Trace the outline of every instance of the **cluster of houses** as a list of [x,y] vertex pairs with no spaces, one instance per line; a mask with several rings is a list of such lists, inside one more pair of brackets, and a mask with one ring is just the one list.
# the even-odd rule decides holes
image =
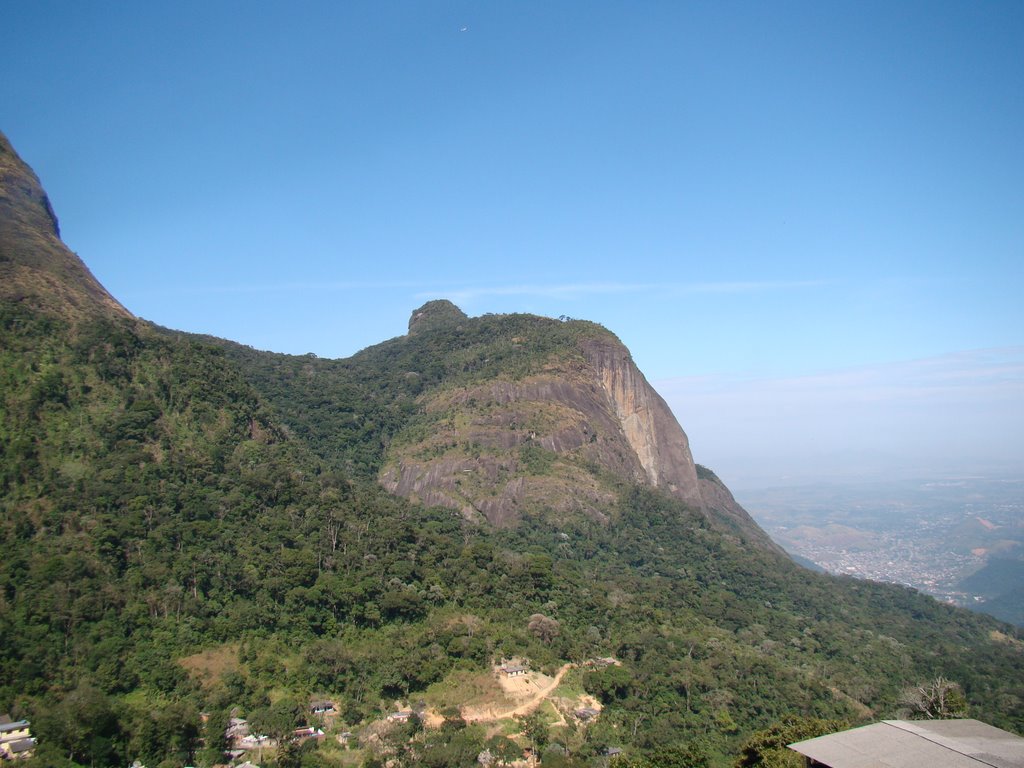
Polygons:
[[0,760],[18,760],[32,757],[36,743],[30,732],[30,723],[26,720],[13,721],[9,715],[3,713],[0,717]]
[[231,760],[236,760],[242,757],[249,751],[264,747],[276,747],[276,741],[264,735],[251,733],[248,721],[243,718],[232,717],[225,732],[225,736],[228,746],[226,754]]
[[[224,735],[228,745],[226,756],[233,761],[243,758],[251,751],[263,748],[275,748],[278,741],[263,734],[253,734],[246,719],[232,716]],[[322,741],[325,737],[324,729],[316,726],[308,725],[293,730],[292,737],[300,743],[310,740]],[[328,701],[318,701],[312,703],[309,708],[310,714],[322,723],[327,718],[334,717],[337,713],[333,703]],[[244,762],[235,768],[243,768]]]

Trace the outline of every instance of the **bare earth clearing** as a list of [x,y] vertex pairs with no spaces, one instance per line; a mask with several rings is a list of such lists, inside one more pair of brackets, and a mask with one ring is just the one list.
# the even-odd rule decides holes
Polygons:
[[567,662],[558,671],[553,678],[537,672],[531,672],[521,677],[508,677],[499,673],[499,681],[502,688],[509,697],[520,702],[514,707],[501,712],[488,707],[465,707],[462,712],[463,718],[468,722],[491,722],[529,714],[536,710],[558,686],[566,673],[576,665]]

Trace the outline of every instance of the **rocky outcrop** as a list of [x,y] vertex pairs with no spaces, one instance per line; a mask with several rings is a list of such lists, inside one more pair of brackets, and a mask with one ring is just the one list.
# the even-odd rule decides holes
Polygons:
[[773,541],[756,523],[749,514],[735,499],[731,492],[713,472],[705,467],[697,466],[699,488],[705,512],[713,522],[717,523],[718,528],[743,540],[755,543],[778,554],[788,557],[783,549]]
[[[378,477],[386,490],[421,503],[453,508],[470,520],[508,527],[534,515],[556,520],[582,515],[605,522],[611,518],[623,487],[642,483],[667,492],[702,514],[719,530],[751,544],[781,553],[714,474],[694,463],[687,436],[668,407],[635,364],[627,348],[611,332],[593,324],[554,321],[530,316],[494,316],[488,321],[484,357],[511,361],[486,375],[443,380],[419,396],[419,413],[393,439]],[[448,302],[432,302],[414,313],[409,337],[436,327],[442,335],[422,339],[435,351],[440,343],[462,345],[459,333],[473,334],[482,318],[470,319]],[[462,346],[450,353],[455,360],[478,359]],[[530,365],[523,367],[521,355],[529,356]]]
[[0,132],[0,297],[73,320],[98,314],[130,318],[130,313],[107,292],[93,276],[82,261],[60,241],[57,219],[36,174],[18,156],[5,136]]
[[[458,509],[466,518],[510,526],[526,515],[562,516],[581,513],[596,519],[606,519],[616,501],[621,483],[641,483],[661,488],[697,510],[705,507],[686,435],[661,397],[654,391],[619,340],[603,329],[577,337],[544,360],[543,371],[519,378],[500,378],[432,391],[421,398],[422,411],[417,420],[395,438],[378,479],[391,492],[424,503]],[[509,344],[528,345],[529,339],[514,337]],[[451,309],[441,306],[443,317],[455,319]]]
[[696,472],[687,437],[665,402],[650,385],[634,363],[626,348],[619,343],[601,341],[587,343],[584,348],[586,355],[613,408],[624,437],[638,459],[651,485],[664,489],[693,506],[700,506],[702,502]]
[[408,331],[410,335],[445,326],[453,326],[468,318],[456,305],[447,300],[433,300],[425,304],[411,315],[408,326]]
[[525,515],[547,514],[559,517],[576,513],[603,519],[616,496],[598,475],[599,468],[635,482],[644,481],[643,469],[624,441],[599,386],[569,372],[551,372],[517,381],[497,381],[433,394],[425,399],[421,423],[397,437],[379,479],[389,491],[418,501],[458,509],[467,519],[485,519],[493,525],[510,526]]

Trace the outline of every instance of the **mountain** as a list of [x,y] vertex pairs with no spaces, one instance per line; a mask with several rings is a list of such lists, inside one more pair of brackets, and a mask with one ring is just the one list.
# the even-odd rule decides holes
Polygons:
[[[534,743],[556,742],[545,763],[588,766],[615,746],[634,758],[687,754],[688,765],[729,765],[750,734],[788,716],[860,720],[897,714],[903,689],[943,676],[961,683],[974,715],[1005,728],[1024,728],[1024,642],[1016,629],[901,588],[810,573],[776,551],[710,470],[693,463],[683,432],[612,334],[596,325],[519,315],[467,317],[449,302],[431,302],[415,312],[408,333],[341,360],[279,355],[157,327],[135,318],[105,292],[58,238],[55,219],[37,180],[4,140],[0,237],[0,384],[0,710],[31,721],[41,765],[211,765],[223,762],[223,728],[239,713],[283,745],[270,759],[281,765],[473,765],[484,748],[507,755],[528,738],[509,717],[467,725],[460,718],[506,706],[494,676],[501,659],[527,659],[536,674],[565,675],[526,729]],[[288,740],[314,697],[336,703],[337,730],[353,732],[349,751],[332,739],[301,749]],[[394,708],[414,708],[448,725],[425,731],[387,723]],[[586,725],[572,714],[575,701],[601,713]]]
[[60,241],[58,220],[35,174],[17,155],[6,137],[0,132],[0,297],[6,301],[59,315],[76,318],[99,315],[130,317],[130,313],[98,283],[81,260]]
[[[557,522],[580,516],[607,522],[625,484],[637,483],[660,489],[689,507],[703,511],[711,524],[756,546],[782,552],[748,515],[714,474],[694,464],[686,435],[663,400],[647,382],[620,341],[606,329],[586,321],[562,321],[527,315],[489,315],[470,319],[449,301],[437,300],[413,311],[407,335],[367,349],[344,362],[264,353],[223,344],[253,385],[279,410],[288,426],[316,447],[324,460],[376,477],[386,490],[420,504],[456,509],[466,520],[504,527],[515,526],[525,518],[545,517]],[[369,400],[387,403],[388,416],[374,416],[385,437],[371,457],[353,456],[352,447],[362,447],[351,428],[364,429],[351,406],[338,409],[336,405]],[[321,413],[329,402],[334,414]]]
[[968,594],[983,598],[979,609],[1010,623],[1020,626],[1024,625],[1024,559],[1003,556],[990,558],[983,567],[960,582],[958,587]]

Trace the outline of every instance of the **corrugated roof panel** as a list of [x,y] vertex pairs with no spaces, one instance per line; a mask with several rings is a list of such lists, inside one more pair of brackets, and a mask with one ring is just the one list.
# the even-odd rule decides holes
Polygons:
[[944,721],[887,721],[790,744],[791,749],[831,768],[985,768],[1024,768],[1024,738],[975,720],[948,720]]

